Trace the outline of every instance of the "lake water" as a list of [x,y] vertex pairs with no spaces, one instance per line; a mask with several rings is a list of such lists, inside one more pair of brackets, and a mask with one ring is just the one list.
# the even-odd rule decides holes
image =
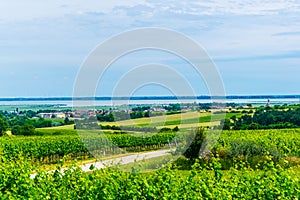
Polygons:
[[[18,105],[59,105],[63,106],[72,107],[74,102],[75,107],[76,106],[110,106],[114,105],[115,106],[132,104],[133,105],[151,104],[155,104],[159,105],[173,103],[194,103],[192,102],[201,103],[211,103],[213,101],[211,100],[207,99],[193,100],[187,99],[183,99],[185,100],[129,100],[131,101],[125,100],[115,100],[109,101],[111,100],[83,101],[74,101],[76,102],[60,100],[61,101],[52,101],[54,100],[48,101],[47,100],[41,101],[0,101],[0,105],[13,105],[11,106]],[[228,103],[245,104],[246,104],[250,103],[254,105],[264,105],[266,104],[268,99],[230,99],[225,101]],[[300,99],[292,98],[280,98],[276,99],[270,99],[271,105],[273,105],[280,104],[278,105],[287,104],[300,104]]]

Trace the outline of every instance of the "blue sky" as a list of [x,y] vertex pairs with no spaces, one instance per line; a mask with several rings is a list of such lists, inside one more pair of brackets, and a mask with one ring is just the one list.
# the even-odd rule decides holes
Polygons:
[[[185,0],[179,1],[163,0],[124,0],[118,1],[90,0],[86,1],[72,0],[60,1],[56,0],[46,1],[29,0],[25,1],[13,0],[8,1],[0,0],[0,97],[72,96],[74,82],[81,65],[90,52],[99,44],[109,38],[121,32],[136,28],[149,27],[158,27],[171,29],[187,35],[204,47],[215,63],[222,77],[227,94],[300,94],[300,0],[224,0],[196,1]],[[122,74],[122,68],[150,62],[161,63],[179,68],[186,64],[174,56],[159,52],[145,52],[131,55],[115,63],[106,78],[96,95],[110,95],[114,84]],[[197,94],[207,94],[202,78],[192,76],[192,72],[184,70]],[[165,89],[158,89],[154,87],[146,87],[137,94],[144,95],[159,95],[168,94]]]

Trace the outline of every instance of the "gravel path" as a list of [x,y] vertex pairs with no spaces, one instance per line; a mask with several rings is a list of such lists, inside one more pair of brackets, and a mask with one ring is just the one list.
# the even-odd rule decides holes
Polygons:
[[[90,172],[94,170],[101,169],[114,164],[120,164],[122,165],[135,162],[136,161],[140,161],[146,159],[154,158],[159,157],[166,155],[170,152],[170,149],[166,150],[162,150],[150,152],[142,153],[138,153],[133,155],[120,157],[120,158],[111,159],[97,162],[81,165],[78,166],[85,172]],[[31,174],[30,178],[33,179],[36,177],[37,173],[33,173],[35,174]],[[63,174],[66,169],[66,168],[60,170],[62,174]],[[47,173],[55,172],[57,170],[50,170],[52,171],[48,171]]]

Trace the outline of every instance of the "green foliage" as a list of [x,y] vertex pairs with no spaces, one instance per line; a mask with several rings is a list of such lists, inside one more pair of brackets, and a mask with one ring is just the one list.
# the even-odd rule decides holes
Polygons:
[[0,152],[0,199],[29,199],[29,197],[34,198],[39,197],[31,193],[34,191],[35,187],[34,181],[30,179],[30,175],[32,172],[33,168],[29,161],[24,158],[21,154],[17,156],[11,160],[7,160],[5,157],[1,156],[2,152]]
[[221,171],[221,164],[218,158],[212,158],[212,163],[202,167],[196,162],[189,171],[180,171],[172,166],[167,166],[155,172],[143,174],[124,172],[109,168],[105,169],[97,170],[92,173],[84,173],[81,169],[71,166],[62,173],[59,166],[54,173],[47,173],[39,172],[34,179],[30,179],[30,175],[32,168],[30,164],[21,157],[11,162],[0,158],[0,198],[3,199],[125,199],[233,199],[299,199],[300,189],[299,173],[293,169],[287,169],[275,164],[270,160],[266,161],[262,170],[255,170],[247,168],[244,162],[239,163],[239,169],[233,168],[227,171]]
[[251,158],[256,157],[261,159],[265,154],[269,154],[273,157],[273,161],[277,161],[281,158],[286,156],[291,157],[293,156],[300,157],[300,129],[285,129],[277,130],[273,130],[254,130],[232,131],[223,131],[223,132],[214,148],[213,147],[213,152],[219,154],[220,156],[229,160],[239,158],[243,160],[253,159]]
[[227,159],[233,159],[241,156],[246,157],[264,156],[264,155],[268,154],[278,162],[281,157],[282,156],[278,150],[274,147],[273,148],[262,143],[258,143],[254,141],[232,141],[231,144],[231,148],[227,151],[226,155]]
[[176,132],[180,131],[179,130],[178,126],[177,126],[173,128],[172,131]]
[[159,131],[159,133],[168,132],[178,132],[179,130],[178,126],[174,127],[173,129],[164,127],[165,128],[161,128]]
[[34,135],[35,133],[35,127],[32,125],[26,124],[22,126],[17,125],[13,126],[12,130],[11,131],[13,135],[22,135],[27,136]]
[[233,129],[238,130],[244,130],[249,129],[247,130],[264,129],[274,129],[293,128],[300,127],[300,108],[294,109],[284,110],[280,110],[269,108],[268,109],[264,108],[265,109],[257,109],[253,116],[249,115],[244,115],[233,122],[235,122],[233,125]]
[[231,123],[229,119],[226,119],[221,121],[221,125],[223,125],[223,128],[222,126],[223,130],[230,130],[231,128]]
[[114,130],[127,131],[146,132],[157,132],[157,131],[156,127],[148,127],[130,126],[124,126],[106,125],[100,125],[96,122],[91,122],[84,120],[79,120],[76,122],[75,129],[78,130]]
[[[5,156],[9,159],[13,159],[22,152],[25,155],[38,161],[53,162],[59,161],[62,157],[70,155],[74,156],[79,155],[84,155],[88,156],[90,152],[97,152],[95,153],[105,152],[105,154],[116,154],[119,150],[113,146],[115,145],[122,148],[126,148],[127,151],[140,151],[141,147],[145,150],[151,150],[156,149],[168,144],[175,137],[175,133],[170,132],[166,133],[159,133],[154,135],[150,134],[135,135],[121,134],[109,134],[105,135],[99,132],[93,132],[94,134],[89,134],[83,131],[81,137],[73,134],[67,135],[41,136],[23,137],[1,138],[0,143],[0,149],[2,148]],[[64,130],[66,131],[70,131],[74,132],[74,130]],[[86,148],[88,147],[90,151]]]
[[193,130],[191,134],[187,137],[186,144],[188,147],[186,151],[185,151],[183,155],[187,158],[190,159],[195,159],[199,158],[199,156],[200,150],[205,139],[206,135],[204,128],[198,128],[195,130]]
[[21,126],[20,125],[16,125],[12,127],[11,131],[13,135],[22,135],[21,132]]
[[74,121],[72,120],[67,120],[69,121],[64,120],[52,119],[34,118],[29,118],[25,116],[16,116],[12,118],[10,118],[6,120],[11,128],[17,125],[19,126],[30,125],[34,126],[36,128],[41,128],[48,127],[65,125],[74,124]]
[[3,136],[7,130],[8,129],[8,125],[6,121],[0,116],[0,136]]
[[[83,131],[78,130],[82,137],[79,137],[76,130],[37,129],[34,134],[41,136],[0,138],[0,149],[2,148],[8,158],[13,158],[21,152],[25,155],[33,158],[37,160],[45,160],[51,162],[59,159],[64,156],[71,155],[75,157],[82,155],[89,155],[85,145],[86,143],[92,152],[105,152],[105,154],[115,154],[117,149],[110,146],[108,142],[112,141],[117,146],[124,148],[128,151],[152,150],[166,146],[176,137],[176,141],[179,145],[179,147],[183,144],[192,144],[186,153],[188,158],[198,158],[199,151],[206,133],[201,131],[196,131],[185,141],[187,137],[185,133],[166,132],[155,134],[114,134],[116,133],[103,134],[103,132],[97,130]],[[249,158],[255,156],[263,156],[267,152],[274,157],[274,161],[278,158],[289,156],[300,156],[300,129],[291,129],[289,130],[276,130],[244,131],[224,131],[213,149],[214,153],[219,154],[221,158],[233,159],[242,156]]]
[[70,129],[36,129],[34,135],[37,136],[51,136],[68,135],[73,135],[77,136],[78,134],[76,130]]
[[[143,174],[138,173],[138,169],[133,167],[131,173],[124,172],[109,168],[98,170],[91,173],[85,173],[79,168],[71,166],[62,173],[60,164],[54,173],[37,172],[37,176],[31,180],[30,175],[36,170],[33,164],[36,160],[47,161],[59,160],[67,155],[75,156],[84,153],[89,154],[82,140],[90,147],[90,151],[112,151],[116,150],[106,142],[112,141],[117,145],[125,148],[139,150],[141,146],[147,150],[158,148],[175,138],[175,133],[169,132],[160,133],[155,135],[149,134],[134,135],[120,134],[113,134],[101,135],[95,130],[90,131],[91,135],[85,133],[85,137],[80,138],[74,134],[66,135],[21,137],[23,136],[5,137],[0,138],[0,199],[300,199],[299,165],[291,168],[292,164],[283,158],[290,157],[300,158],[300,129],[278,130],[264,130],[224,131],[208,158],[197,159],[199,152],[207,133],[202,129],[195,129],[187,141],[183,141],[185,135],[180,132],[181,140],[190,146],[187,158],[193,158],[193,162],[183,157],[175,163],[183,166],[169,165],[157,171]],[[68,130],[46,130],[50,132]],[[188,165],[187,171],[182,167]]]
[[114,114],[111,112],[104,112],[100,114],[97,114],[97,120],[101,122],[114,122],[115,120]]
[[164,107],[164,109],[166,109],[168,111],[180,111],[181,109],[181,105],[177,103],[178,104],[169,104],[169,105]]

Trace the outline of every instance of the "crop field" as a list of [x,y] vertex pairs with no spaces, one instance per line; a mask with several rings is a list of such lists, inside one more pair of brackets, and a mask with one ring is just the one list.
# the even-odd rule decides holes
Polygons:
[[65,125],[63,126],[59,126],[51,127],[41,128],[37,128],[37,130],[70,130],[74,129],[74,125]]
[[[300,162],[300,129],[288,129],[284,130],[240,131],[224,131],[211,150],[213,154],[211,158],[192,164],[183,157],[171,164],[166,163],[169,156],[142,161],[137,164],[129,164],[123,167],[128,171],[134,170],[130,173],[109,168],[95,171],[91,173],[86,173],[74,166],[62,174],[58,170],[54,173],[46,173],[38,167],[43,163],[60,163],[63,159],[70,158],[89,157],[90,155],[82,141],[86,139],[91,145],[93,151],[112,153],[117,150],[108,144],[104,145],[108,140],[113,142],[118,146],[125,148],[131,152],[153,150],[164,146],[168,148],[168,143],[177,133],[162,133],[147,137],[135,137],[125,134],[106,134],[106,139],[101,135],[97,136],[97,130],[91,130],[92,134],[84,138],[80,138],[73,133],[62,135],[36,136],[23,137],[19,136],[0,138],[0,181],[0,195],[1,199],[11,198],[16,199],[68,199],[76,197],[82,199],[134,199],[138,193],[141,199],[232,199],[236,198],[253,199],[298,199],[300,192],[299,172]],[[163,163],[167,165],[158,171],[150,171],[144,175],[137,172],[145,166],[154,168]],[[37,171],[37,176],[33,179],[29,178],[32,171]],[[46,131],[57,131],[56,129],[52,129]]]
[[185,112],[187,113],[175,114],[171,115],[167,115],[157,116],[149,118],[141,118],[129,120],[120,121],[116,122],[101,122],[101,124],[106,125],[111,125],[128,126],[132,125],[147,126],[147,125],[152,126],[152,124],[156,124],[158,123],[162,125],[166,122],[175,121],[179,121],[182,119],[189,119],[194,120],[192,119],[197,119],[202,116],[208,116],[211,114],[209,113],[189,112]]
[[99,123],[102,125],[119,126],[129,126],[150,127],[154,127],[161,128],[165,127],[170,128],[175,128],[173,127],[177,126],[180,128],[185,128],[183,129],[197,127],[201,126],[205,127],[210,126],[215,126],[220,125],[220,120],[222,120],[225,116],[227,120],[228,119],[229,119],[233,116],[241,116],[241,113],[230,113],[222,114],[213,114],[213,121],[212,118],[212,113],[208,112],[207,113],[191,112],[187,112],[185,113],[169,115],[159,116],[148,118],[142,118],[113,122],[103,122]]
[[[300,129],[239,130],[232,130],[224,131],[219,135],[213,132],[205,132],[208,145],[211,138],[215,139],[204,156],[197,160],[191,160],[182,155],[177,155],[176,150],[188,145],[188,139],[193,127],[215,125],[219,125],[222,115],[216,113],[215,120],[211,122],[211,113],[199,113],[191,112],[187,113],[132,120],[136,126],[144,127],[152,120],[151,127],[162,128],[171,128],[178,126],[183,131],[177,132],[169,131],[157,133],[147,133],[132,131],[125,132],[118,130],[74,130],[74,125],[36,129],[36,136],[10,136],[0,137],[0,199],[138,199],[165,199],[300,199]],[[173,153],[132,163],[94,171],[87,173],[78,167],[79,163],[110,158],[116,158],[131,154],[160,150],[158,149],[172,150]],[[132,122],[129,120],[120,122],[122,126],[131,126]],[[241,113],[227,113],[226,118],[228,119]],[[121,125],[116,123],[106,122],[101,125]],[[56,168],[56,172],[48,173],[47,170]],[[62,166],[70,166],[63,171],[60,170]],[[34,178],[30,178],[33,172],[38,173]]]

